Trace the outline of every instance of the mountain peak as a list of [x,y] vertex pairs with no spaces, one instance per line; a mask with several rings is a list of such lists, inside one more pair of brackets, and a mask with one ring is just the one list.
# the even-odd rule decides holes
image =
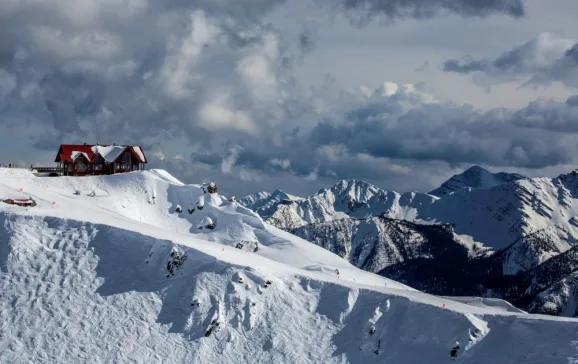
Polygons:
[[525,176],[515,173],[509,173],[503,172],[493,173],[482,167],[477,165],[474,165],[463,172],[455,175],[445,182],[438,188],[428,193],[437,196],[443,196],[465,188],[490,188],[501,184],[527,178]]
[[478,175],[483,173],[487,173],[491,174],[491,172],[484,168],[478,165],[473,165],[475,166],[472,166],[463,172],[462,174],[471,174]]
[[339,193],[352,189],[360,188],[365,189],[371,188],[378,189],[375,186],[367,182],[360,180],[354,179],[350,179],[348,180],[341,180],[336,183],[332,188],[331,186],[331,190],[336,192]]

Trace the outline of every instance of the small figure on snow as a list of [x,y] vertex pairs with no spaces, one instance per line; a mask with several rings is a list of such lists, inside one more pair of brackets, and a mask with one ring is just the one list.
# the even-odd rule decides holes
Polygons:
[[381,344],[381,339],[378,339],[377,347],[376,350],[372,351],[374,352],[374,354],[378,355],[380,354]]
[[338,269],[335,269],[336,274],[338,278],[340,277],[340,273]]
[[450,354],[450,355],[452,358],[456,358],[457,357],[457,353],[460,347],[459,344],[460,343],[456,341],[455,346],[451,349]]
[[255,242],[254,251],[255,252],[257,252],[259,249],[258,242]]

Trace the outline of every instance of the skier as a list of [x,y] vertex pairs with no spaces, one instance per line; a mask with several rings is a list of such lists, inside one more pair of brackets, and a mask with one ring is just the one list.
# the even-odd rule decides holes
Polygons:
[[340,273],[338,269],[335,269],[335,271],[337,275],[338,279],[340,275]]

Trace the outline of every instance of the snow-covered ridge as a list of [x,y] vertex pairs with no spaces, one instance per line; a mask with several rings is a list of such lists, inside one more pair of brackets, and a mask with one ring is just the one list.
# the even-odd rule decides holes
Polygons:
[[[114,176],[41,178],[0,169],[0,195],[7,197],[31,197],[39,204],[32,209],[0,204],[0,328],[0,362],[183,363],[225,362],[230,363],[299,363],[446,362],[456,341],[458,359],[468,363],[533,362],[566,363],[578,356],[574,343],[578,321],[513,312],[504,305],[471,304],[425,294],[390,280],[360,270],[330,252],[264,223],[258,215],[220,195],[203,193],[199,185],[185,185],[163,171],[155,170]],[[199,224],[207,217],[214,222],[213,230]],[[174,212],[178,204],[183,208],[181,213]]]
[[[516,174],[491,173],[478,167],[472,167],[467,171],[450,179],[442,187],[453,186],[450,193],[438,193],[439,197],[418,193],[399,193],[383,190],[361,181],[340,181],[334,186],[293,204],[277,206],[271,215],[261,215],[268,222],[315,243],[349,260],[352,264],[369,271],[393,278],[426,291],[438,294],[496,295],[509,299],[527,309],[550,313],[578,312],[569,304],[574,299],[578,300],[578,289],[568,288],[575,280],[567,278],[565,286],[560,284],[541,295],[549,286],[541,286],[539,290],[529,287],[526,279],[532,279],[531,273],[553,258],[574,248],[578,242],[578,170],[552,178],[524,178]],[[468,273],[468,267],[477,267],[485,276],[460,273],[458,281],[453,278],[456,274],[446,268],[445,262],[452,260],[457,269]],[[433,224],[450,224],[452,232],[447,238],[440,238],[434,230],[426,226]],[[571,271],[548,268],[554,283],[565,278]],[[546,309],[533,301],[538,294],[551,307],[557,302],[568,308]],[[499,284],[489,289],[488,284],[497,280],[515,280],[516,290]],[[433,282],[420,278],[425,266],[438,280]],[[562,302],[558,297],[568,297]],[[438,246],[443,241],[443,250]],[[492,257],[491,252],[500,252]],[[519,295],[512,294],[518,289]]]
[[252,208],[260,203],[260,199],[254,199],[252,203],[242,202],[245,206],[256,211],[267,221],[282,229],[291,230],[308,224],[326,222],[347,217],[360,218],[375,216],[385,213],[388,217],[428,224],[449,223],[455,226],[456,233],[470,236],[474,240],[494,249],[503,249],[525,236],[552,226],[560,226],[565,229],[575,229],[572,218],[578,215],[578,178],[577,171],[554,178],[525,178],[517,179],[517,175],[502,178],[510,181],[492,185],[487,188],[463,188],[439,197],[417,192],[400,193],[381,189],[360,180],[341,181],[329,189],[322,189],[317,194],[299,200],[289,205],[268,201],[267,214],[262,210]]
[[507,173],[503,172],[493,173],[479,166],[474,166],[461,173],[453,176],[439,187],[428,193],[437,196],[443,196],[459,190],[473,188],[490,188],[498,185],[528,178],[516,173]]
[[[280,228],[289,230],[312,223],[320,223],[348,217],[361,218],[378,215],[386,211],[390,216],[402,219],[415,219],[419,209],[432,204],[437,198],[426,194],[410,192],[402,194],[396,192],[382,190],[375,186],[361,180],[341,180],[330,188],[320,190],[317,194],[304,198],[291,197],[292,203],[284,203],[279,199],[275,200],[267,197],[260,199],[256,195],[240,200],[241,204],[255,211],[265,219]],[[266,204],[266,208],[260,207]]]

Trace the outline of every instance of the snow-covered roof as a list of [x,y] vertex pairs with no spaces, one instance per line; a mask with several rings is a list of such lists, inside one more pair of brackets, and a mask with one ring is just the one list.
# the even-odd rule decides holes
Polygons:
[[123,152],[127,147],[128,146],[94,146],[91,148],[95,154],[99,154],[103,157],[105,161],[110,163],[115,161]]
[[54,162],[73,162],[78,156],[82,154],[91,162],[95,159],[97,155],[101,155],[105,160],[106,162],[111,163],[121,156],[123,152],[127,150],[132,152],[141,163],[148,163],[142,149],[140,146],[118,145],[68,145],[64,144],[60,146],[59,153]]
[[146,159],[143,152],[141,147],[139,146],[134,146],[130,147],[132,148],[136,155],[140,158],[141,162],[146,163]]
[[90,160],[90,158],[87,153],[79,151],[73,151],[72,150],[71,155],[72,160],[76,160],[80,155],[83,155],[89,162]]

